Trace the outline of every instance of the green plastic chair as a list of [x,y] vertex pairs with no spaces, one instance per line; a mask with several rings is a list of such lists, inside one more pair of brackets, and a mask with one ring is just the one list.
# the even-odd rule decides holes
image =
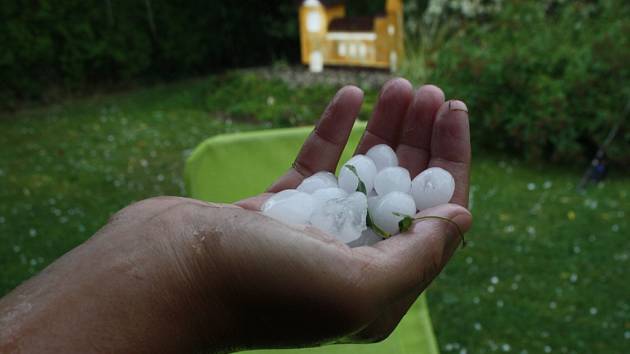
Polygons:
[[[312,128],[290,128],[221,135],[207,139],[197,147],[187,161],[185,171],[185,177],[187,190],[191,197],[208,201],[230,203],[260,193],[289,168],[306,137],[311,132]],[[254,353],[280,353],[284,354],[303,353],[349,354],[354,353],[368,354],[395,353],[438,354],[437,344],[428,311],[425,296],[421,295],[394,332],[383,342],[372,344],[358,344],[336,345],[314,348],[298,349],[264,350],[250,351]],[[354,127],[349,142],[341,158],[344,162],[350,157],[365,127],[365,123],[357,123]]]

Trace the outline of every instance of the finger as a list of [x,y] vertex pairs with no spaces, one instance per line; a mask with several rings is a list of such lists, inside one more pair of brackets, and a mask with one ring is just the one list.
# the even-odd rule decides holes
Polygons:
[[235,202],[234,204],[242,208],[255,211],[259,211],[266,200],[274,194],[271,193],[262,193],[262,194],[252,197]]
[[429,163],[429,167],[439,167],[443,168],[451,173],[455,180],[455,190],[451,202],[462,206],[467,207],[468,203],[469,175],[471,160],[470,133],[469,129],[468,112],[466,105],[463,102],[455,100],[451,100],[442,104],[437,113],[431,140],[431,157]]
[[274,192],[289,188],[295,188],[306,177],[320,171],[334,171],[350,134],[355,120],[359,112],[363,99],[363,93],[359,88],[352,86],[346,86],[337,93],[322,115],[316,126],[303,145],[291,169],[271,186],[267,191]]
[[403,122],[401,134],[396,151],[399,162],[399,165],[407,169],[412,177],[414,177],[427,167],[430,156],[430,152],[432,132],[436,113],[440,107],[444,102],[444,93],[439,87],[432,85],[423,85],[415,94],[410,104]]
[[[472,216],[464,207],[454,204],[446,204],[420,212],[416,217],[436,216],[440,218],[430,218],[415,222],[411,231],[382,241],[372,246],[372,255],[369,250],[361,250],[368,253],[372,265],[369,283],[375,294],[380,294],[385,304],[390,304],[409,297],[418,296],[439,273],[462,241],[459,232],[465,233],[470,227],[472,222]],[[458,226],[456,228],[453,224],[442,219],[450,220]]]
[[413,95],[412,85],[407,80],[400,78],[390,80],[384,85],[379,96],[374,112],[360,141],[355,152],[357,154],[364,154],[371,147],[378,144],[387,144],[395,149],[398,141],[399,132],[409,104]]

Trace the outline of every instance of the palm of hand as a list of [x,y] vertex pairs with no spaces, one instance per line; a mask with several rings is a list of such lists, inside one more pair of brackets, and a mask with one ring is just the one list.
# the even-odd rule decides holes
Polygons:
[[[269,251],[269,259],[276,260],[250,279],[252,284],[259,284],[270,291],[270,296],[263,296],[255,302],[260,305],[276,304],[281,307],[256,312],[256,318],[274,318],[272,329],[251,328],[252,347],[272,345],[290,346],[328,342],[351,342],[379,340],[388,336],[418,296],[441,270],[460,242],[455,228],[439,221],[429,221],[416,224],[408,234],[380,242],[371,247],[349,248],[344,244],[312,227],[290,227],[257,215],[273,236],[265,239],[261,248]],[[438,215],[455,221],[462,230],[467,230],[471,222],[470,214],[464,209],[467,205],[469,172],[471,155],[467,109],[460,101],[444,101],[444,93],[435,86],[424,86],[415,92],[406,80],[396,78],[383,87],[373,115],[355,153],[364,153],[375,144],[388,144],[395,149],[401,166],[407,168],[413,177],[426,168],[437,166],[448,170],[455,179],[456,185],[452,203],[425,211],[420,215]],[[236,203],[246,209],[257,211],[269,194],[297,186],[305,177],[322,170],[334,172],[362,102],[363,94],[358,88],[349,86],[340,90],[328,106],[315,128],[302,147],[291,169],[269,188],[268,193]],[[290,273],[267,273],[272,269],[292,269]],[[252,308],[242,315],[243,321],[251,320]],[[269,242],[277,242],[274,249],[268,249]],[[292,292],[282,287],[290,284]]]

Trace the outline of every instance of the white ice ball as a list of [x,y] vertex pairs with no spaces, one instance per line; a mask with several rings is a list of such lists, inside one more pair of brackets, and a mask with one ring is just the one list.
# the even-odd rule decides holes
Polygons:
[[337,178],[330,172],[326,171],[322,171],[314,174],[304,179],[301,184],[297,188],[297,190],[303,192],[311,194],[320,189],[338,187]]
[[324,205],[314,211],[311,217],[310,221],[313,226],[333,236],[344,243],[348,243],[358,239],[366,228],[367,204],[367,200],[364,194],[359,192],[355,192],[344,198],[336,198],[326,201]]
[[365,185],[366,191],[370,191],[373,187],[374,177],[376,176],[377,170],[375,164],[369,157],[360,154],[354,156],[343,165],[339,173],[339,187],[345,190],[346,192],[351,193],[356,191],[359,181],[356,175],[346,166],[350,165],[354,166],[360,179]]
[[407,169],[396,166],[394,167],[387,167],[379,171],[374,180],[374,188],[378,195],[384,195],[390,192],[395,191],[406,193],[410,193],[411,185],[411,180],[410,175]]
[[370,213],[372,221],[380,228],[391,235],[399,233],[398,222],[404,217],[395,215],[395,213],[404,215],[413,216],[416,211],[414,200],[410,195],[400,192],[394,191],[380,197],[373,209],[375,211]]
[[380,198],[379,196],[368,196],[367,198],[368,212],[372,215],[374,212]]
[[340,198],[344,198],[348,196],[348,193],[342,189],[335,187],[331,188],[325,188],[316,190],[312,195],[315,200],[316,204],[315,208],[318,208],[325,204],[328,200]]
[[287,224],[307,224],[309,221],[315,206],[315,199],[309,194],[295,190],[284,190],[270,197],[263,205],[261,209],[262,213]]
[[389,146],[385,144],[380,144],[374,146],[367,151],[366,156],[371,158],[374,162],[376,166],[378,171],[388,167],[398,166],[398,161],[397,156],[393,149]]
[[416,204],[417,210],[422,210],[443,204],[448,203],[453,196],[455,185],[454,177],[447,171],[438,167],[433,167],[425,170],[413,179],[411,189],[411,193]]

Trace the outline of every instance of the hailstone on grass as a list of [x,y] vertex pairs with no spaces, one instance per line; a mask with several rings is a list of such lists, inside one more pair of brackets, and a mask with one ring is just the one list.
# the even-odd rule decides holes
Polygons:
[[337,179],[333,173],[326,171],[322,171],[314,174],[304,179],[301,184],[297,188],[297,190],[303,192],[311,194],[320,189],[325,188],[331,188],[338,187]]
[[404,218],[400,215],[412,216],[416,213],[416,207],[413,198],[408,194],[402,192],[394,191],[379,198],[373,208],[373,212],[369,213],[373,222],[381,229],[391,235],[399,233],[399,229],[398,222]]
[[366,156],[373,160],[378,171],[388,167],[398,166],[398,161],[397,156],[393,149],[389,146],[385,144],[380,144],[374,146],[367,151]]
[[261,211],[265,214],[273,218],[288,224],[307,224],[309,221],[315,206],[315,199],[310,195],[306,193],[291,189],[279,192],[268,199],[262,206]]
[[367,206],[367,199],[364,193],[355,192],[346,197],[330,199],[324,203],[321,207],[315,210],[310,219],[311,224],[315,227],[334,236],[344,243],[348,243],[358,239],[366,228]]
[[425,170],[415,177],[412,182],[411,193],[416,204],[416,207],[419,211],[449,202],[453,195],[455,186],[454,177],[447,171],[438,167],[433,167]]
[[[364,155],[358,154],[353,157],[344,164],[340,170],[339,175],[339,187],[350,193],[356,191],[359,184],[359,179],[364,183],[367,192],[373,188],[374,179],[376,175],[377,171],[376,167],[372,159]],[[353,166],[356,170],[358,177],[351,169],[347,167],[349,165]]]
[[378,195],[384,195],[393,191],[397,191],[405,193],[409,193],[411,188],[411,180],[409,172],[407,169],[396,166],[394,167],[387,167],[379,171],[374,180],[374,189]]

